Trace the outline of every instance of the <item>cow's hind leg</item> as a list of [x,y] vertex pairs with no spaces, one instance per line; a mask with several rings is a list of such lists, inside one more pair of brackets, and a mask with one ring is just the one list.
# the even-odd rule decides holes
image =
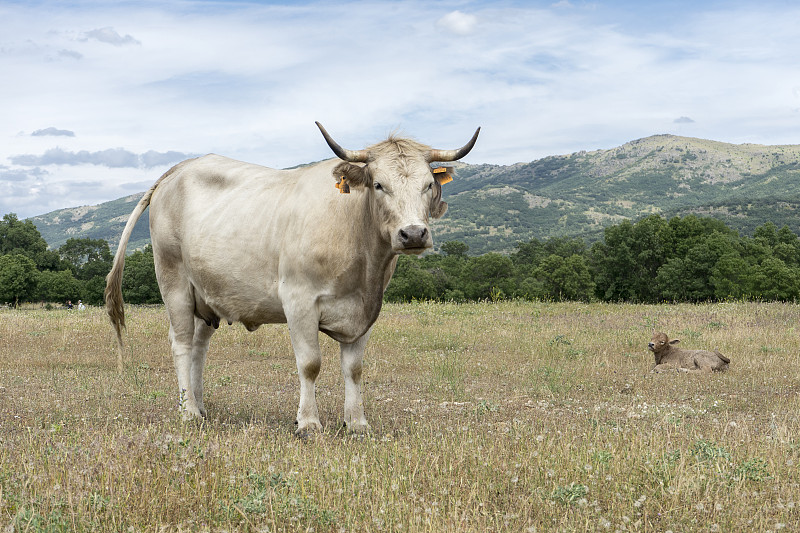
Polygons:
[[195,403],[201,416],[205,418],[207,415],[203,400],[203,373],[210,341],[215,329],[205,323],[205,321],[195,317],[195,327],[192,347],[191,360],[190,381],[191,387],[194,392]]
[[[170,322],[169,338],[178,382],[179,396],[178,406],[184,420],[204,417],[204,412],[202,398],[202,366],[204,362],[210,334],[199,326],[193,312],[194,304],[193,299],[187,298],[189,291],[171,291],[163,294]],[[195,343],[195,336],[196,331],[200,335]],[[199,391],[195,386],[200,383]],[[206,327],[201,321],[202,326]]]
[[353,344],[340,343],[341,357],[341,364],[345,390],[344,411],[344,422],[348,431],[359,433],[367,431],[369,427],[365,416],[361,388],[361,381],[363,362],[363,356],[371,329]]

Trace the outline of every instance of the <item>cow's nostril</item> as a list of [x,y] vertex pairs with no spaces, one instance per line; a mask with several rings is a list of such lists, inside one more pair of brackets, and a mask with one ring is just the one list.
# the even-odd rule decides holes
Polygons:
[[407,241],[409,236],[407,232],[401,229],[399,232],[400,237],[403,241]]

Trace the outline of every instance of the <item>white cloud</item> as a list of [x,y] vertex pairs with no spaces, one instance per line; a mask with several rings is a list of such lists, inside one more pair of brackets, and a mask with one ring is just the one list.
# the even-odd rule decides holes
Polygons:
[[61,58],[66,58],[70,59],[79,60],[83,58],[83,55],[77,52],[71,50],[63,49],[58,52],[58,56]]
[[130,35],[121,36],[113,27],[105,27],[85,32],[82,37],[82,40],[95,40],[116,46],[135,45],[139,45],[142,43]]
[[40,129],[32,132],[30,136],[61,136],[74,137],[75,133],[71,131],[67,130],[60,129],[53,127],[47,127],[49,128]]
[[445,30],[449,30],[458,35],[467,35],[473,32],[478,23],[478,18],[474,15],[462,13],[463,12],[457,10],[447,14],[437,21],[437,26]]
[[12,156],[8,159],[15,165],[26,167],[37,167],[53,165],[67,165],[71,166],[90,165],[103,166],[111,168],[150,168],[172,164],[191,157],[191,154],[173,151],[165,152],[158,152],[151,150],[139,155],[122,148],[109,149],[93,152],[86,151],[72,152],[57,147],[48,150],[41,156],[29,154]]

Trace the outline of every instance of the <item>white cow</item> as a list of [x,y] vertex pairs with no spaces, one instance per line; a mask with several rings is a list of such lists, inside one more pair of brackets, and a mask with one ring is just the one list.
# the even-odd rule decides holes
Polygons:
[[348,430],[358,432],[367,430],[360,387],[363,354],[371,328],[381,309],[383,293],[394,271],[398,254],[418,254],[433,247],[427,220],[443,215],[448,205],[441,200],[441,182],[447,173],[434,173],[429,163],[453,161],[464,157],[475,145],[480,127],[467,145],[457,150],[436,150],[411,140],[393,137],[359,152],[341,148],[318,122],[317,126],[338,158],[291,170],[276,170],[212,155],[184,161],[166,172],[147,192],[131,214],[122,235],[105,291],[107,311],[116,332],[120,350],[118,364],[122,370],[122,329],[125,325],[121,286],[127,243],[138,217],[150,205],[150,227],[157,279],[170,321],[169,334],[181,398],[183,418],[205,417],[202,377],[210,338],[221,321],[240,321],[251,332],[264,323],[288,323],[300,381],[297,435],[304,436],[321,428],[315,396],[315,384],[321,365],[318,330],[339,341],[345,389],[344,418]]

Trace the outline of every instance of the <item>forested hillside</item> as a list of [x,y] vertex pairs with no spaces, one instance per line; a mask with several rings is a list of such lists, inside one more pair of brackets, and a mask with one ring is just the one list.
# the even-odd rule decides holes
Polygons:
[[[743,235],[752,235],[755,228],[768,222],[800,233],[800,145],[784,146],[734,145],[692,138],[660,135],[630,142],[617,148],[549,157],[531,162],[505,166],[456,164],[456,179],[445,186],[444,197],[451,207],[445,217],[432,224],[437,245],[451,240],[465,242],[474,256],[488,252],[513,252],[518,242],[555,237],[578,236],[591,243],[601,238],[603,229],[627,219],[635,221],[651,214],[660,214],[666,218],[694,214],[716,218]],[[136,195],[95,206],[66,209],[31,218],[52,250],[58,248],[70,238],[105,239],[115,248],[127,218],[141,195]],[[132,238],[130,250],[141,249],[148,241],[147,216],[142,216]]]
[[756,227],[767,222],[788,226],[794,232],[800,232],[800,146],[734,145],[698,139],[661,135],[634,141],[614,149],[549,157],[537,161],[509,166],[468,165],[458,166],[459,178],[447,191],[451,209],[446,218],[437,223],[436,234],[441,240],[463,240],[476,253],[491,251],[512,251],[515,242],[559,236],[581,236],[592,242],[600,237],[604,228],[627,219],[634,220],[656,213],[669,217],[690,214],[704,215],[724,220],[732,229],[751,235]]

